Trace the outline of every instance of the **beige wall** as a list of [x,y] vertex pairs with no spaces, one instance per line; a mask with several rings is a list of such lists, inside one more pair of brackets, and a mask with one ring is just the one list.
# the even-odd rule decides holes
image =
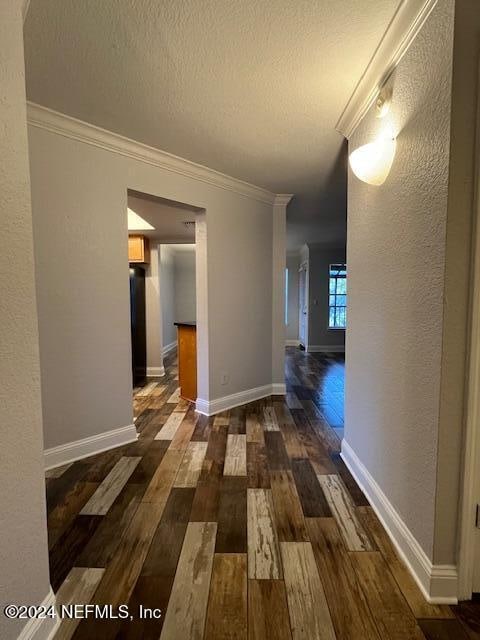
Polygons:
[[100,149],[34,128],[29,128],[32,199],[39,324],[45,449],[124,427],[133,423],[131,395],[131,359],[127,232],[127,179],[123,158]]
[[188,248],[184,245],[168,244],[157,245],[152,250],[151,264],[148,270],[146,303],[147,325],[147,367],[158,367],[163,366],[162,350],[177,341],[177,334],[174,321],[196,320],[196,261],[195,244]]
[[329,313],[329,265],[335,263],[343,263],[345,259],[345,248],[333,248],[314,245],[309,245],[309,348],[316,347],[343,347],[345,343],[345,331],[337,329],[333,330],[328,329]]
[[[208,267],[208,321],[211,339],[209,354],[210,362],[210,398],[214,399],[241,391],[272,383],[272,207],[222,192],[217,205],[206,209],[206,224]],[[222,371],[228,375],[228,384],[221,385]],[[197,301],[202,300],[197,278]],[[278,336],[282,341],[282,354],[284,351],[284,336]]]
[[0,467],[0,568],[0,637],[5,640],[17,638],[26,621],[7,619],[2,613],[6,603],[39,605],[49,595],[49,584],[43,464],[42,430],[37,315],[35,301],[34,269],[25,101],[23,46],[22,2],[9,0],[0,4],[0,84],[2,97],[0,101],[0,217],[3,223],[0,238],[0,379],[1,462]]
[[160,267],[159,263],[160,257],[158,246],[151,246],[151,256],[150,265],[146,268],[145,289],[146,337],[147,375],[153,376],[162,374],[163,368],[162,343],[163,320],[161,311],[160,296]]
[[286,201],[290,201],[290,197],[279,196],[273,208],[273,215],[270,234],[272,239],[271,250],[271,265],[270,270],[272,282],[271,297],[272,322],[271,337],[272,382],[276,385],[275,393],[285,393],[285,341],[286,337],[285,316],[285,279],[286,257]]
[[[31,125],[29,131],[35,240],[45,432],[45,445],[50,447],[125,426],[132,422],[128,291],[127,233],[125,212],[128,188],[207,209],[202,230],[206,270],[196,276],[200,278],[209,285],[207,295],[198,295],[197,312],[199,351],[203,355],[199,372],[199,397],[209,400],[272,383],[272,205],[202,181],[93,146]],[[227,373],[228,383],[221,385],[221,373]]]
[[[349,173],[347,261],[349,271],[345,417],[345,439],[370,473],[430,559],[434,559],[434,538],[444,535],[435,529],[435,512],[438,454],[438,433],[442,367],[442,346],[444,322],[446,246],[453,40],[453,3],[449,0],[440,0],[400,63],[393,78],[394,93],[391,109],[386,119],[377,119],[372,108],[350,139],[350,151],[372,140],[386,123],[391,123],[397,134],[397,150],[392,169],[384,185],[377,187],[365,184]],[[441,558],[445,562],[454,562],[453,548],[447,544],[448,552]],[[462,393],[460,381],[456,377],[452,393]],[[456,431],[461,426],[455,421],[450,427]],[[455,511],[449,513],[450,522],[455,522]]]
[[175,280],[174,251],[172,245],[160,245],[161,258],[160,275],[160,291],[161,293],[160,304],[162,316],[163,336],[163,347],[167,347],[177,341],[177,334],[175,324]]
[[286,340],[298,340],[299,310],[299,292],[298,288],[299,282],[299,274],[298,274],[300,259],[298,255],[287,255],[286,263],[288,270],[288,320],[286,328]]

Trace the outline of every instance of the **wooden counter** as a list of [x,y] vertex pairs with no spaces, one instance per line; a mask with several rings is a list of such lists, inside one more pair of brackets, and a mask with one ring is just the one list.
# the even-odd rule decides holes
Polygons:
[[197,398],[197,367],[196,344],[196,322],[176,322],[178,338],[178,366],[180,394],[182,398],[191,402],[195,402]]

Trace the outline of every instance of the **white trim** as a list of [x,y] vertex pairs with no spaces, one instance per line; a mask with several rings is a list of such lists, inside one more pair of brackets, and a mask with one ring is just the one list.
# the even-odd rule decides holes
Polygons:
[[258,201],[272,205],[291,197],[285,194],[279,194],[277,202],[277,196],[270,191],[224,174],[204,166],[136,141],[34,103],[27,102],[27,121],[29,125],[84,143],[154,166],[173,172]]
[[300,345],[300,341],[298,339],[294,340],[295,339],[287,339],[285,342],[285,346],[292,346],[297,347]]
[[[468,363],[465,432],[463,450],[463,472],[461,498],[458,565],[459,575],[459,599],[471,599],[473,591],[475,552],[475,547],[478,542],[478,532],[475,526],[476,506],[479,499],[480,434],[480,396],[478,392],[480,381],[480,90],[477,102],[477,120],[475,160],[476,166],[476,174],[474,213],[474,243],[472,259],[471,296],[470,305]],[[478,74],[480,83],[480,64]]]
[[162,352],[163,357],[165,357],[167,355],[177,347],[177,342],[176,340],[163,347]]
[[375,480],[350,446],[343,438],[341,456],[358,484],[365,494],[403,561],[412,575],[427,601],[433,604],[457,604],[457,571],[454,565],[433,565],[427,555]]
[[371,59],[362,75],[336,125],[336,129],[347,138],[351,136],[357,126],[376,99],[382,87],[412,43],[436,4],[437,0],[402,0]]
[[[60,620],[57,615],[53,618],[49,617],[43,618],[31,618],[23,628],[17,640],[52,640],[60,624]],[[40,606],[47,609],[55,605],[56,598],[51,586],[48,594],[43,601]]]
[[[299,334],[299,345],[303,346],[304,349],[308,349],[309,335],[310,331],[309,322],[310,318],[309,314],[310,304],[310,294],[309,279],[310,275],[309,270],[309,249],[308,245],[303,245],[306,249],[308,258],[302,261],[299,267],[299,274],[303,271],[305,271],[305,285],[304,290],[306,314],[305,323],[305,345],[302,341]],[[298,285],[299,293],[298,317],[299,329],[299,333],[300,335],[301,329],[303,311],[300,306],[300,274],[299,277]],[[302,247],[300,251],[300,260],[302,257]]]
[[286,391],[285,384],[281,383],[272,384],[254,388],[219,398],[210,401],[199,398],[196,401],[196,412],[209,416],[211,416],[223,411],[272,395],[285,395]]
[[149,377],[161,377],[165,375],[165,370],[163,365],[160,367],[147,367],[146,372],[146,376]]
[[274,198],[273,205],[279,207],[287,207],[293,197],[294,194],[276,194]]
[[319,352],[326,353],[324,352],[337,353],[345,353],[345,345],[308,345],[307,352]]
[[284,383],[272,383],[271,394],[272,395],[286,395],[286,384]]
[[137,440],[137,434],[134,423],[126,426],[79,440],[71,442],[48,449],[44,450],[45,468],[46,470],[72,462],[107,450],[133,442]]

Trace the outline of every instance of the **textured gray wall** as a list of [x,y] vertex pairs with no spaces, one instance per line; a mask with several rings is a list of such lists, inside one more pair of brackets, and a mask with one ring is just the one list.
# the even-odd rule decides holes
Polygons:
[[9,620],[2,614],[5,604],[41,604],[49,592],[48,554],[46,524],[38,336],[34,273],[33,246],[27,139],[24,75],[22,2],[10,0],[0,3],[0,84],[1,90],[0,111],[0,216],[3,224],[0,239],[0,376],[2,383],[0,387],[1,460],[0,467],[0,568],[0,637],[5,640],[17,639],[25,620]]
[[349,272],[349,287],[346,362],[345,438],[396,509],[429,558],[433,558],[442,346],[450,130],[453,41],[453,3],[449,0],[440,0],[396,70],[391,110],[385,119],[377,119],[372,108],[350,139],[350,151],[372,140],[383,126],[391,124],[397,135],[397,150],[392,169],[384,185],[378,187],[366,185],[349,172],[347,261]]

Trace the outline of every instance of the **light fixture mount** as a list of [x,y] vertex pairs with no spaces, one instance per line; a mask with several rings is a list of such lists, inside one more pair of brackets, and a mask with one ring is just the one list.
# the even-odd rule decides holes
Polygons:
[[388,112],[390,108],[392,97],[393,92],[391,87],[384,86],[380,91],[377,98],[375,103],[376,113],[377,118],[383,118]]

